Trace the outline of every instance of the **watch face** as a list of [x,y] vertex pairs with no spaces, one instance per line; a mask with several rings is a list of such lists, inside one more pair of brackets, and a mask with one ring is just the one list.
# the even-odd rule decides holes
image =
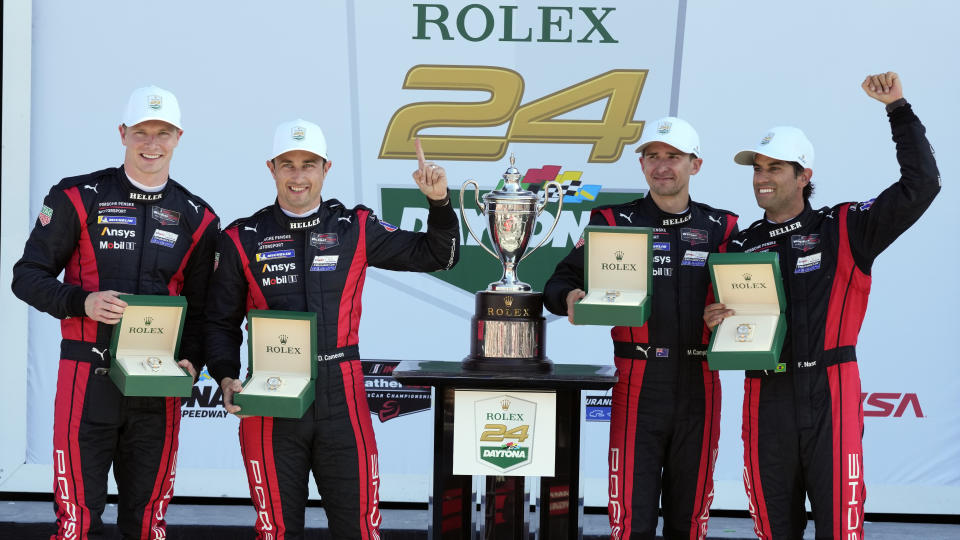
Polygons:
[[266,386],[268,390],[277,390],[282,384],[282,378],[275,376],[271,376],[266,381]]
[[740,324],[736,329],[737,332],[743,334],[743,333],[747,333],[750,331],[750,327],[746,324]]

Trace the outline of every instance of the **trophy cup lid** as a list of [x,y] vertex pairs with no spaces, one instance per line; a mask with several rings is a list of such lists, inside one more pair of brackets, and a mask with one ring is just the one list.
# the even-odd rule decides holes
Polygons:
[[486,200],[491,200],[509,202],[530,201],[535,202],[539,200],[538,196],[533,192],[523,189],[520,184],[521,173],[515,166],[515,156],[511,152],[510,159],[510,165],[502,176],[504,183],[503,188],[489,192],[483,198]]

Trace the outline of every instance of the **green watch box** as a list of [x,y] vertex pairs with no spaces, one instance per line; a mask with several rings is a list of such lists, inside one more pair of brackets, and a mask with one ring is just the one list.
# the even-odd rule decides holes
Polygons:
[[165,397],[190,397],[194,382],[193,377],[185,370],[177,365],[181,338],[186,316],[187,302],[183,296],[141,295],[120,295],[119,299],[127,303],[120,321],[115,325],[110,345],[111,361],[109,376],[124,396]]
[[241,391],[233,396],[233,403],[241,407],[240,415],[297,418],[302,417],[315,398],[315,382],[317,375],[317,326],[316,313],[274,310],[252,310],[247,313],[248,329],[248,374]]
[[714,253],[709,255],[708,264],[716,301],[735,311],[735,315],[726,318],[713,330],[707,352],[708,362],[710,370],[767,370],[782,371],[784,367],[780,362],[780,355],[785,337],[787,325],[785,315],[786,301],[777,253]]
[[653,230],[649,228],[588,225],[584,231],[584,279],[586,296],[574,305],[574,324],[612,326],[643,326],[649,317],[651,308],[652,282],[652,260]]

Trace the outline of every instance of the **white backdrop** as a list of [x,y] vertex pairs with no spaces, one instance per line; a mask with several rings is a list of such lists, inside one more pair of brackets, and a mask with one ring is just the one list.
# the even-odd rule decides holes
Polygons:
[[[861,334],[859,352],[866,403],[865,463],[868,512],[957,513],[960,506],[960,383],[953,344],[953,309],[960,297],[952,275],[959,260],[947,241],[956,229],[954,179],[960,171],[951,149],[958,146],[960,75],[952,68],[960,43],[953,25],[960,9],[948,3],[875,1],[780,3],[756,1],[610,1],[606,3],[475,2],[231,1],[146,3],[112,0],[93,3],[5,1],[1,283],[7,284],[44,194],[60,178],[119,164],[123,155],[116,127],[130,89],[155,83],[178,94],[186,130],[173,162],[172,175],[211,203],[226,224],[273,201],[274,189],[265,165],[275,124],[298,116],[320,123],[327,135],[334,166],[324,188],[324,196],[371,206],[397,224],[416,225],[415,209],[382,191],[386,187],[412,188],[413,160],[379,157],[390,129],[407,136],[393,115],[406,105],[422,102],[491,102],[487,109],[457,112],[474,121],[473,127],[427,126],[421,133],[428,154],[446,144],[439,136],[475,137],[457,146],[458,159],[441,159],[455,188],[468,177],[491,189],[507,165],[506,156],[493,159],[477,156],[489,139],[506,139],[511,114],[548,95],[618,69],[634,82],[647,69],[639,99],[622,123],[607,117],[608,136],[620,125],[677,113],[699,129],[706,163],[692,183],[693,198],[740,213],[743,226],[760,217],[749,188],[750,170],[732,164],[732,154],[750,145],[772,125],[793,124],[802,127],[817,148],[814,206],[872,198],[899,176],[883,106],[865,96],[858,86],[865,74],[896,69],[937,150],[944,190],[924,217],[877,260],[871,302]],[[48,491],[52,480],[49,470],[59,325],[51,317],[23,307],[3,285],[0,336],[10,352],[2,361],[14,380],[27,381],[3,395],[0,491]],[[372,270],[368,275],[360,343],[363,358],[458,360],[465,354],[473,288],[461,280]],[[591,127],[540,127],[522,143],[513,131],[502,150],[516,153],[520,171],[550,165],[582,173],[583,183],[603,185],[601,194],[645,188],[629,139],[620,153],[600,160],[582,140]],[[183,418],[177,494],[247,496],[233,418],[187,416]],[[375,424],[381,450],[382,498],[389,501],[426,501],[428,486],[430,413],[422,412]],[[723,419],[714,508],[744,509],[740,431],[742,374],[724,373]],[[548,353],[555,362],[610,364],[613,351],[606,328],[572,328],[561,318],[548,324]],[[606,422],[585,423],[585,488],[588,505],[605,506]],[[413,67],[430,65],[451,80],[430,89],[403,88]],[[565,232],[543,252],[554,259],[569,249],[583,211],[568,205]],[[605,99],[558,116],[561,120],[601,121]],[[630,102],[630,92],[603,79],[600,92],[618,88],[611,102]],[[418,22],[418,14],[436,20],[446,11],[447,40],[437,24]],[[480,260],[479,247],[465,238],[464,260]],[[531,263],[519,275],[534,282],[542,271]],[[451,126],[456,115],[416,116]],[[198,387],[212,397],[213,382],[205,379]],[[474,273],[473,278],[489,282],[499,276]],[[194,402],[187,411],[215,410]]]

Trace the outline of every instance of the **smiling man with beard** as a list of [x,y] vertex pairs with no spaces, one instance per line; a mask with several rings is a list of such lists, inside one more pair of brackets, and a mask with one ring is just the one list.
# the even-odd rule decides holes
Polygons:
[[[867,95],[885,104],[902,177],[874,199],[858,203],[845,203],[813,210],[809,202],[815,149],[802,131],[794,127],[772,127],[753,149],[736,153],[735,163],[753,167],[753,192],[765,215],[740,234],[730,248],[741,252],[777,252],[786,298],[787,331],[780,358],[784,371],[746,371],[742,433],[744,448],[744,481],[757,536],[763,538],[802,538],[806,524],[805,497],[809,497],[818,538],[863,538],[863,506],[866,495],[862,450],[863,416],[859,370],[855,350],[871,284],[871,267],[876,257],[922,216],[940,190],[939,173],[925,129],[904,98],[898,74],[891,72],[867,76],[861,86]],[[705,310],[704,319],[711,328],[735,312],[715,303]]]

